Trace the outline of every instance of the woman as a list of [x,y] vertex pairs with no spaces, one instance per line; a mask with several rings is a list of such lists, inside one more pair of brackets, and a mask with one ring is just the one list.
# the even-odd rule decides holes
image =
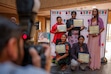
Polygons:
[[59,55],[56,51],[56,60],[58,64],[59,65],[60,65],[62,70],[65,70],[66,69],[66,65],[70,63],[69,60],[70,62],[69,54],[70,56],[69,52],[70,50],[69,49],[71,48],[69,43],[67,42],[66,41],[67,37],[64,33],[64,35],[62,35],[61,40],[62,41],[58,43],[58,45],[63,44],[65,44],[66,48],[66,52],[64,53],[60,53]]
[[[71,70],[75,70],[78,66],[79,67],[83,70],[85,70],[88,65],[88,63],[84,63],[83,61],[79,59],[78,54],[81,53],[89,54],[88,48],[86,43],[84,43],[85,38],[83,37],[85,36],[80,35],[78,38],[78,42],[73,44],[73,46],[71,50]],[[89,58],[90,58],[90,57],[89,56]],[[89,60],[90,62],[90,59]]]
[[61,37],[64,33],[65,35],[65,32],[58,32],[57,27],[59,25],[63,25],[62,20],[63,19],[59,16],[56,18],[57,22],[57,23],[52,26],[52,28],[50,32],[54,34],[53,43],[57,44],[56,43],[56,41],[61,39]]
[[72,18],[68,20],[67,20],[66,24],[68,32],[68,40],[71,46],[71,48],[73,44],[78,42],[78,36],[80,35],[80,31],[84,29],[84,25],[83,27],[74,27],[73,22],[74,24],[73,20],[76,19],[76,15],[77,15],[76,11],[72,11],[71,14]]
[[89,26],[94,26],[98,25],[99,27],[99,34],[89,34],[88,43],[88,48],[91,55],[91,61],[90,68],[93,70],[100,69],[101,65],[100,53],[100,49],[101,37],[101,33],[103,32],[104,28],[103,20],[99,17],[99,10],[97,9],[93,9],[92,12],[92,16],[94,16],[90,19],[88,21]]

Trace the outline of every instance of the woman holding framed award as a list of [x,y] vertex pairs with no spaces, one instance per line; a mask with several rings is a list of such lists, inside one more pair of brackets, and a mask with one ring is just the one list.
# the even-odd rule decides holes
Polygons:
[[65,35],[66,29],[66,24],[65,26],[62,22],[62,18],[59,16],[56,18],[57,22],[57,23],[53,25],[51,31],[50,32],[54,34],[53,42],[56,44],[56,41],[61,39],[61,37],[64,33]]
[[84,25],[83,27],[84,21],[83,20],[77,19],[76,20],[76,15],[77,15],[76,11],[72,11],[71,14],[72,18],[68,20],[67,20],[66,24],[68,33],[68,40],[71,46],[71,48],[73,44],[78,42],[78,36],[80,35],[80,31],[84,29]]
[[103,21],[99,16],[99,10],[97,9],[93,9],[92,11],[92,15],[93,17],[92,18],[88,20],[89,28],[88,32],[89,30],[88,42],[88,46],[89,52],[91,55],[91,59],[90,68],[93,70],[100,69],[101,65],[100,52],[101,37],[101,31],[102,33],[104,29],[104,25]]
[[74,71],[75,70],[79,67],[81,70],[85,71],[87,69],[88,65],[90,62],[90,56],[86,42],[85,44],[84,41],[85,40],[84,36],[80,35],[78,38],[78,42],[73,44],[73,45],[71,49],[71,70]]
[[[68,42],[66,42],[67,36],[65,34],[62,35],[61,40],[56,46],[58,46],[58,49],[55,49],[59,51],[56,51],[56,60],[59,66],[60,65],[62,70],[65,70],[67,68],[66,65],[69,65],[70,64],[70,57],[69,56],[70,56],[70,54],[69,51],[71,51],[69,49],[71,49],[71,47],[70,44]],[[65,49],[65,52],[64,52]],[[63,50],[61,51],[61,50]],[[59,49],[59,50],[58,49]],[[62,52],[63,51],[63,52]]]

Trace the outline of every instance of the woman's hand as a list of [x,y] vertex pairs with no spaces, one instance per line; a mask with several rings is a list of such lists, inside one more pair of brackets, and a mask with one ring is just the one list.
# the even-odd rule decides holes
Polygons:
[[85,27],[86,26],[81,26],[81,30],[83,30]]
[[74,28],[74,25],[71,25],[70,28],[67,29],[67,31],[68,31]]
[[[44,53],[46,57],[46,61],[45,70],[48,72],[50,72],[51,62],[52,61],[51,54],[51,49],[50,45],[46,44],[42,44],[43,47],[46,48],[45,51],[45,53]],[[38,62],[37,61],[37,63],[38,63]]]
[[82,63],[84,62],[78,59],[77,61],[80,63]]
[[60,59],[61,58],[57,58],[56,61],[58,62]]
[[74,25],[71,25],[71,28],[74,28]]
[[97,34],[92,34],[92,37],[97,37],[99,35]]
[[53,33],[56,33],[60,31],[57,30]]

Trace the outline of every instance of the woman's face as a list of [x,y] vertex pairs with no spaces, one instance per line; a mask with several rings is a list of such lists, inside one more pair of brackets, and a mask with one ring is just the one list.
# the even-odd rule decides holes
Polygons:
[[72,16],[72,18],[76,18],[76,14],[74,13],[70,16]]
[[67,38],[65,35],[62,35],[61,40],[63,42],[65,42]]
[[95,9],[92,10],[92,15],[95,16],[97,16],[97,10]]
[[80,37],[78,41],[80,41],[78,42],[82,44],[84,42],[84,38],[82,37]]
[[62,22],[62,18],[58,18],[57,21],[57,22],[61,24]]

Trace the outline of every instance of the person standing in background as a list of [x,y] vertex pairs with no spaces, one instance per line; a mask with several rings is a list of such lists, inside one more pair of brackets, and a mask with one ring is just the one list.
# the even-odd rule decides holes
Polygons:
[[97,9],[93,9],[92,12],[92,16],[94,16],[90,19],[88,21],[89,26],[94,26],[98,25],[99,27],[99,34],[89,34],[88,39],[88,46],[89,52],[91,55],[91,59],[90,68],[93,70],[100,69],[101,65],[100,53],[100,49],[101,37],[101,33],[102,33],[104,29],[104,25],[103,21],[99,16],[99,10]]
[[62,35],[66,33],[64,32],[58,32],[57,27],[59,25],[63,25],[62,20],[63,19],[59,16],[56,18],[57,22],[57,23],[53,25],[51,31],[50,32],[54,34],[53,43],[57,44],[56,43],[56,40],[60,40]]
[[78,42],[78,36],[80,35],[80,31],[84,29],[84,26],[80,27],[74,27],[73,22],[74,24],[73,20],[76,19],[76,15],[77,15],[76,11],[72,11],[71,14],[72,18],[68,19],[70,20],[67,20],[66,24],[68,33],[68,40],[71,46],[71,48],[73,44]]

